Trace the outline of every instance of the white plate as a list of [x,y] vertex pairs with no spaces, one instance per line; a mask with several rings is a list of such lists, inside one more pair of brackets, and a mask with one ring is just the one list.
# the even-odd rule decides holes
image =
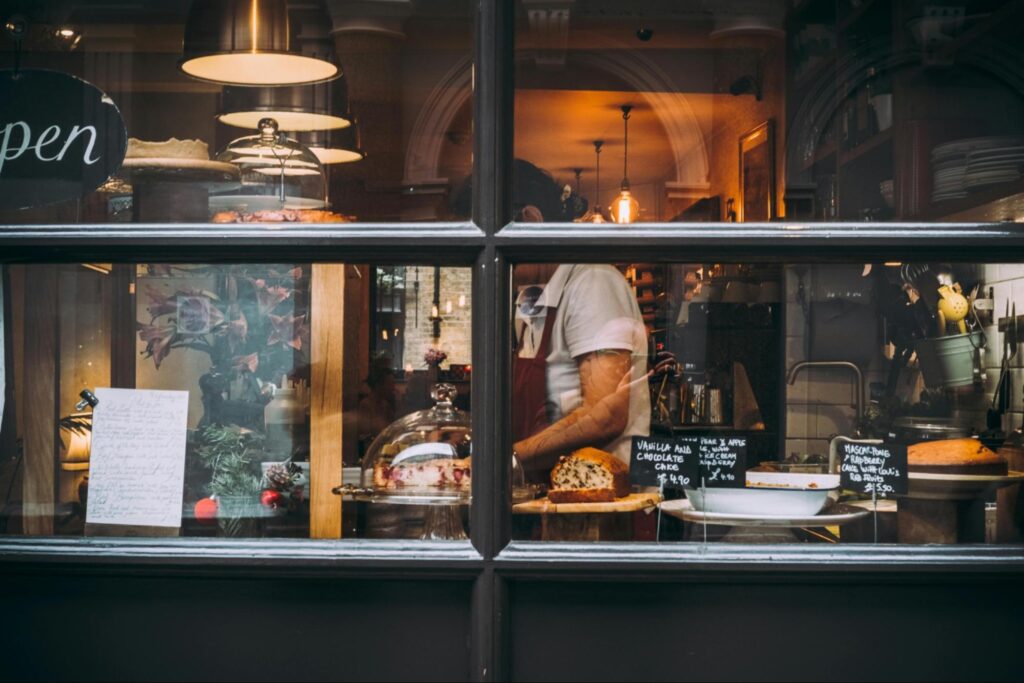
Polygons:
[[694,510],[689,500],[679,499],[663,502],[659,506],[664,513],[686,521],[731,526],[778,527],[784,528],[833,526],[846,524],[871,514],[869,510],[841,504],[832,508],[828,514],[804,515],[764,515],[713,513]]

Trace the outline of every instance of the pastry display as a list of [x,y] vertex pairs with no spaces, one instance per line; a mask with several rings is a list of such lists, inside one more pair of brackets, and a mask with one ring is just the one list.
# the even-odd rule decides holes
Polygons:
[[468,414],[454,407],[453,403],[457,393],[454,385],[438,384],[433,387],[432,396],[437,403],[433,408],[412,413],[391,424],[370,444],[362,464],[362,486],[370,490],[375,498],[435,500],[439,499],[468,500],[471,492],[472,476],[472,449],[471,422]]
[[611,502],[618,498],[627,496],[630,492],[627,466],[609,453],[595,448],[582,448],[561,458],[551,472],[551,488],[548,493],[548,499],[553,503]]
[[145,141],[134,138],[129,138],[125,159],[174,159],[209,160],[209,149],[207,143],[197,139],[193,140],[179,140],[174,138],[164,141]]
[[307,209],[278,209],[274,210],[263,210],[251,212],[227,211],[220,211],[213,215],[212,223],[270,223],[285,222],[308,223],[342,223],[352,221],[347,217],[327,210]]
[[962,438],[921,442],[908,447],[908,467],[910,472],[981,475],[1006,475],[1008,471],[1007,461],[1001,456],[984,446],[978,439]]
[[460,490],[468,493],[471,489],[471,459],[467,457],[462,459],[434,459],[406,464],[390,465],[378,463],[374,466],[373,481],[375,487],[392,490],[401,489],[414,489],[431,488]]

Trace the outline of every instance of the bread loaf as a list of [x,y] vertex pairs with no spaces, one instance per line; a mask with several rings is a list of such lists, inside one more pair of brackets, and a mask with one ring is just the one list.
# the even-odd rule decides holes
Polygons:
[[627,466],[610,454],[595,448],[583,448],[561,458],[551,473],[551,488],[548,494],[549,500],[554,503],[612,502],[617,498],[626,497],[630,492]]
[[922,442],[908,446],[908,466],[910,471],[917,472],[955,474],[995,475],[1005,475],[1009,469],[1005,459],[983,445],[979,440],[970,438],[954,439]]

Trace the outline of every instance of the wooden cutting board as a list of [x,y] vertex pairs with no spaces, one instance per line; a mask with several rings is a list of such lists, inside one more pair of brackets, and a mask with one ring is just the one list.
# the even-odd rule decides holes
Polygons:
[[571,503],[555,504],[544,498],[513,505],[513,514],[581,514],[604,513],[627,513],[657,506],[661,501],[661,496],[657,493],[635,493],[623,498],[617,499],[613,502],[597,503]]

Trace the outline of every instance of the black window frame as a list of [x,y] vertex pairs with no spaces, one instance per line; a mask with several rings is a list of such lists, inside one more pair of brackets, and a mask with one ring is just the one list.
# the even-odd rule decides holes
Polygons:
[[0,263],[177,261],[182,262],[336,261],[473,267],[473,368],[472,414],[478,453],[474,471],[470,542],[157,539],[109,539],[0,537],[0,566],[64,568],[75,571],[148,572],[179,574],[267,573],[303,576],[447,578],[474,581],[471,670],[481,681],[502,679],[509,582],[527,579],[612,579],[618,581],[692,581],[712,574],[801,581],[876,580],[927,580],[931,577],[1019,574],[1024,568],[1024,546],[698,546],[678,543],[595,544],[511,542],[511,438],[509,433],[510,361],[508,308],[512,265],[525,262],[591,262],[700,260],[834,262],[883,257],[887,260],[937,258],[979,262],[1024,262],[1024,224],[804,223],[734,224],[637,224],[627,227],[513,223],[511,201],[514,80],[514,0],[477,0],[475,25],[473,218],[471,222],[349,224],[338,226],[290,225],[269,230],[257,226],[193,225],[0,225]]

